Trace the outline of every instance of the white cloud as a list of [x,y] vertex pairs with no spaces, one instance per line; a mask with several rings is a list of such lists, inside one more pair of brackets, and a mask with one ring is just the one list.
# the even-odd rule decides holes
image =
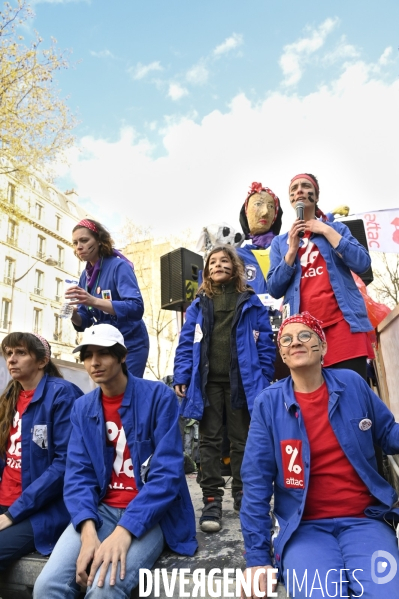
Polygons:
[[199,63],[189,69],[186,74],[186,80],[190,83],[196,85],[202,85],[206,83],[208,79],[209,75],[209,71],[203,63]]
[[384,66],[388,64],[390,62],[393,50],[393,48],[391,47],[387,47],[379,59],[379,64]]
[[284,85],[289,86],[293,86],[299,82],[303,73],[303,66],[312,54],[313,54],[323,46],[328,35],[334,29],[338,22],[338,18],[328,18],[317,28],[309,32],[308,37],[304,37],[293,43],[284,46],[282,55],[280,59],[279,63],[284,75]]
[[354,46],[346,42],[346,39],[344,35],[340,41],[332,51],[325,54],[323,58],[323,62],[327,64],[332,64],[346,59],[350,59],[359,58],[360,54],[359,50]]
[[146,65],[139,63],[134,67],[129,68],[128,72],[132,75],[133,79],[138,80],[142,79],[147,76],[149,72],[156,71],[162,71],[163,69],[159,61],[155,61]]
[[178,83],[171,83],[170,85],[169,83],[168,97],[169,97],[174,101],[176,101],[187,95],[189,93],[187,89],[183,87]]
[[107,49],[100,51],[90,51],[90,53],[93,57],[100,58],[115,58],[115,56]]
[[344,68],[342,75],[329,85],[303,96],[277,91],[256,105],[243,94],[235,96],[226,112],[212,111],[200,121],[192,115],[180,119],[169,118],[160,133],[162,147],[154,147],[130,128],[123,129],[118,140],[112,143],[102,139],[84,138],[80,142],[81,153],[73,154],[69,176],[82,201],[90,200],[98,206],[99,213],[108,211],[110,220],[118,215],[131,218],[139,225],[153,225],[156,234],[176,233],[190,226],[199,237],[202,226],[223,220],[239,228],[239,212],[251,181],[260,181],[271,188],[280,197],[284,211],[283,231],[287,230],[294,218],[287,194],[289,179],[298,172],[313,172],[319,179],[321,188],[320,205],[325,212],[339,204],[349,204],[352,213],[399,206],[397,180],[399,121],[396,117],[399,104],[399,77],[391,81],[377,78],[371,65],[359,61]]
[[226,38],[224,42],[217,46],[213,51],[214,56],[219,56],[223,54],[227,53],[234,49],[243,44],[243,35],[234,33],[230,37]]

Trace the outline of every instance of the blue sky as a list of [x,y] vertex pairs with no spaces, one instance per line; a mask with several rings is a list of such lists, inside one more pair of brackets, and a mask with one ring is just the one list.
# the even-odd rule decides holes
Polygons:
[[167,0],[120,0],[116,3],[103,0],[36,0],[34,26],[46,42],[53,35],[61,48],[70,48],[75,67],[59,74],[59,86],[79,120],[76,149],[70,153],[70,168],[60,170],[59,188],[75,187],[83,205],[116,231],[127,215],[140,225],[152,225],[156,234],[167,234],[191,227],[198,235],[202,226],[223,220],[238,228],[238,214],[250,183],[256,180],[272,188],[279,196],[285,210],[283,231],[293,219],[287,197],[288,180],[298,172],[313,172],[319,177],[323,210],[346,202],[354,212],[399,206],[396,178],[399,131],[399,3],[395,0],[378,2],[365,0],[325,2],[289,0],[203,0],[199,1]]

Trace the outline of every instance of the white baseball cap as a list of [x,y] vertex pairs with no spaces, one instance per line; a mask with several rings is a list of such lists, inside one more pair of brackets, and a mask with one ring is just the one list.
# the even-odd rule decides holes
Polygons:
[[124,347],[126,347],[124,341],[124,337],[116,327],[108,324],[97,324],[85,330],[83,336],[81,343],[74,349],[72,353],[75,353],[81,350],[85,346],[90,345],[94,345],[102,347],[110,347],[118,343]]

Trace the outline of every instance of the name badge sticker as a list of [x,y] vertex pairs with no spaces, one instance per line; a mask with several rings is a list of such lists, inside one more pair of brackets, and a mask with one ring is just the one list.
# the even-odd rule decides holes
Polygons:
[[203,333],[199,324],[197,323],[195,328],[194,343],[200,343],[203,337]]

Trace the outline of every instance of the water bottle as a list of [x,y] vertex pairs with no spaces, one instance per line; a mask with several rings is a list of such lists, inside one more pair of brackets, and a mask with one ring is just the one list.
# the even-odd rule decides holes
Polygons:
[[[67,319],[71,319],[72,316],[74,311],[74,307],[72,305],[71,306],[69,301],[65,301],[62,306],[60,312],[60,317],[63,318]],[[64,283],[68,285],[68,287],[71,286],[78,285],[78,281],[66,279]]]

